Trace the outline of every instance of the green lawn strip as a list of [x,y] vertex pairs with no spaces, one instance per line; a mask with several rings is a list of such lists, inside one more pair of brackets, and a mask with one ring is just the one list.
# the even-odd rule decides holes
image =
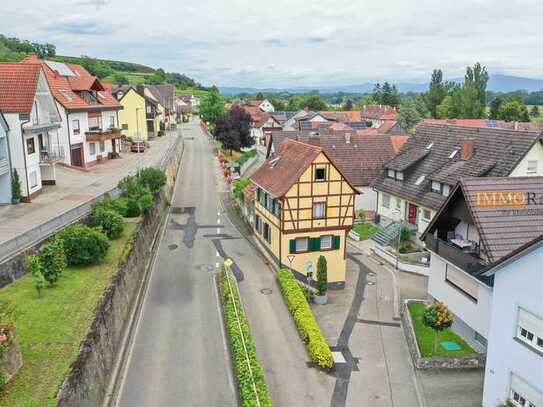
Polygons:
[[[408,306],[411,316],[420,352],[423,357],[463,357],[477,355],[476,351],[459,336],[449,328],[439,333],[437,352],[434,352],[434,341],[435,335],[433,330],[423,324],[423,315],[425,307],[425,304],[421,303],[413,303]],[[447,351],[439,344],[446,341],[451,341],[456,343],[460,346],[460,350],[454,351]]]
[[0,300],[14,301],[15,306],[14,320],[17,332],[17,341],[23,353],[23,366],[10,383],[4,395],[0,397],[0,406],[55,406],[57,392],[72,364],[78,356],[80,346],[94,317],[94,310],[116,271],[125,246],[135,232],[138,224],[126,223],[122,236],[113,242],[106,257],[100,264],[84,267],[67,267],[57,284],[53,288],[46,287],[39,298],[30,275],[26,275],[10,285],[0,290]]
[[361,223],[359,224],[355,224],[353,228],[355,232],[359,235],[361,240],[365,240],[369,238],[375,234],[378,230],[378,228],[374,225],[370,223]]
[[[240,397],[241,405],[245,407],[253,407],[258,405],[255,390],[255,386],[258,396],[258,400],[263,407],[272,405],[271,400],[264,376],[264,371],[256,353],[256,349],[249,328],[248,322],[240,300],[238,291],[232,277],[224,271],[220,275],[219,285],[221,293],[226,329],[229,340],[231,356]],[[242,331],[245,342],[245,347],[242,337]],[[249,358],[249,364],[247,360],[247,353]]]
[[309,355],[312,361],[319,367],[323,369],[330,369],[333,365],[333,358],[329,345],[318,324],[302,289],[293,274],[288,269],[279,269],[276,274],[283,297],[293,318],[301,338],[306,344]]

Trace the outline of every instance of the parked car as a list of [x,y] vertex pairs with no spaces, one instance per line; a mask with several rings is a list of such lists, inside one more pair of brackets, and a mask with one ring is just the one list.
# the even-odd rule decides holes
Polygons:
[[145,150],[145,143],[140,141],[136,142],[133,142],[131,145],[131,152],[143,153]]

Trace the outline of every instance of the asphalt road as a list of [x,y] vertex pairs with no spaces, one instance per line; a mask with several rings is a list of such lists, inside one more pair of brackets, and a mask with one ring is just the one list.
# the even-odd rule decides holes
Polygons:
[[156,260],[130,349],[128,353],[125,371],[121,373],[118,406],[233,406],[237,404],[214,279],[216,264],[221,261],[212,240],[212,235],[220,234],[224,226],[220,223],[218,197],[214,163],[210,144],[195,122],[182,126],[185,139],[185,152],[167,225],[159,246]]

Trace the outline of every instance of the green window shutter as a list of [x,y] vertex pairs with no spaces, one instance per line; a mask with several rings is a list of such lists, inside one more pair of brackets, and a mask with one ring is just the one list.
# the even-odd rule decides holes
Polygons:
[[340,236],[334,236],[333,239],[333,248],[335,249],[339,249],[340,247]]
[[309,250],[312,251],[320,251],[320,238],[318,237],[316,238],[310,238],[310,245]]
[[289,243],[289,249],[290,254],[292,254],[296,253],[296,239],[291,239]]

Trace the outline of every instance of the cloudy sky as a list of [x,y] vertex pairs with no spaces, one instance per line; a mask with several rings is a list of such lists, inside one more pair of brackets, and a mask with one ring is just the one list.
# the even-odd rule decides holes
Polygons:
[[443,68],[446,77],[457,77],[462,75],[466,65],[479,61],[487,66],[491,73],[504,73],[532,77],[543,77],[543,52],[541,52],[543,0],[390,0],[386,1],[348,0],[276,0],[270,1],[222,0],[13,0],[0,9],[0,33],[41,42],[51,42],[57,45],[58,53],[64,55],[86,55],[141,63],[171,71],[185,73],[206,84],[265,87],[338,85],[380,81],[426,81],[433,67]]

